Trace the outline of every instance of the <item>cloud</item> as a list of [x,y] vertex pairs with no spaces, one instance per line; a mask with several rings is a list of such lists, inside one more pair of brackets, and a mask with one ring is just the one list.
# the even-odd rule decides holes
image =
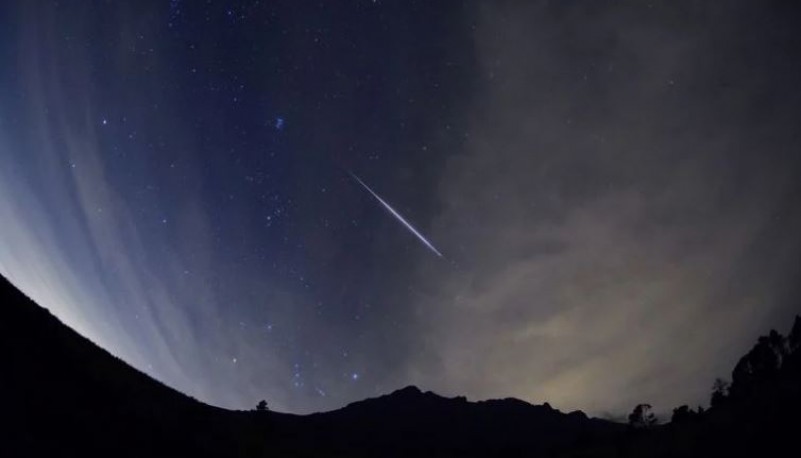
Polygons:
[[[476,6],[465,19],[475,22],[475,69],[454,35],[439,46],[454,88],[466,88],[460,119],[450,119],[452,93],[439,85],[410,88],[422,114],[408,117],[432,130],[375,125],[364,145],[384,143],[383,135],[415,135],[393,147],[425,143],[418,153],[390,154],[372,171],[401,207],[446,256],[445,263],[419,247],[389,219],[345,176],[332,178],[330,163],[309,152],[267,163],[260,148],[221,156],[229,131],[205,132],[221,115],[213,100],[194,116],[195,86],[179,87],[185,63],[153,10],[109,4],[95,30],[89,10],[19,6],[18,65],[0,116],[0,271],[71,326],[135,366],[204,401],[227,407],[248,407],[265,397],[273,408],[300,411],[336,407],[349,400],[410,383],[448,393],[481,398],[510,395],[598,413],[623,413],[640,401],[666,409],[683,402],[704,402],[714,376],[726,375],[737,357],[769,326],[783,327],[798,296],[799,244],[799,114],[801,72],[795,14],[738,3],[653,2],[649,3],[498,2]],[[302,135],[351,162],[364,161],[363,152],[328,120]],[[261,213],[280,189],[282,215],[266,235]],[[334,117],[364,136],[353,112]],[[445,139],[467,124],[461,151]],[[295,93],[267,78],[257,90]],[[428,202],[430,180],[438,177],[434,202]],[[237,53],[214,59],[237,66]]]
[[[213,250],[211,224],[200,196],[201,178],[193,161],[182,162],[180,192],[173,193],[169,225],[153,215],[143,219],[141,207],[159,207],[165,196],[151,198],[145,205],[133,200],[116,171],[124,157],[114,154],[99,129],[120,127],[100,122],[103,117],[87,50],[75,46],[66,53],[53,36],[58,27],[51,13],[24,22],[30,26],[21,30],[20,47],[26,51],[20,65],[24,80],[19,92],[28,94],[17,115],[27,127],[28,136],[0,128],[0,147],[3,151],[0,173],[0,220],[4,221],[0,249],[0,272],[71,327],[122,359],[173,387],[212,404],[242,408],[266,396],[279,409],[287,406],[292,393],[275,379],[290,379],[291,367],[276,354],[263,354],[252,344],[254,331],[242,329],[235,313],[228,313],[213,280],[218,254]],[[264,282],[250,287],[253,294],[291,304],[291,298],[280,295],[280,289]],[[115,60],[122,69],[127,65],[123,49]],[[276,308],[291,316],[291,307],[275,304]],[[159,231],[152,230],[152,224],[163,224]],[[152,174],[147,180],[158,181]]]
[[726,376],[735,361],[769,325],[783,327],[792,313],[786,297],[794,292],[799,258],[799,211],[790,204],[799,196],[796,128],[798,92],[787,75],[776,80],[776,68],[790,70],[778,56],[790,49],[786,22],[765,31],[750,21],[756,13],[738,5],[702,6],[657,2],[655,8],[637,4],[624,9],[605,4],[507,2],[479,7],[475,40],[480,69],[479,90],[465,109],[472,125],[462,153],[449,161],[438,185],[442,211],[434,221],[433,240],[448,240],[458,266],[448,271],[420,266],[420,277],[430,285],[416,302],[426,357],[409,365],[409,376],[427,386],[481,398],[510,395],[596,413],[625,411],[643,401],[665,410],[682,403],[705,403],[714,376]]

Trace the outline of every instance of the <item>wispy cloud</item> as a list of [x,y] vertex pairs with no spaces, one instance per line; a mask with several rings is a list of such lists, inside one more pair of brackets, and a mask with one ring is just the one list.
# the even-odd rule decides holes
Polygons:
[[[780,33],[756,29],[744,8],[660,3],[629,7],[532,2],[485,6],[479,10],[475,40],[482,73],[479,91],[465,111],[473,126],[463,154],[450,161],[439,185],[443,210],[431,235],[461,248],[460,267],[450,272],[421,267],[421,278],[429,278],[429,288],[417,303],[428,358],[409,364],[409,373],[422,384],[453,393],[466,392],[478,397],[513,395],[570,409],[623,412],[642,401],[665,410],[681,403],[705,403],[714,376],[727,376],[734,362],[768,326],[783,326],[795,305],[786,298],[797,291],[800,217],[797,210],[799,161],[788,153],[801,147],[796,131],[797,107],[785,102],[781,91],[798,92],[788,79],[775,91],[777,56],[748,54],[748,47],[780,53],[790,45]],[[764,42],[752,44],[754,33]]]

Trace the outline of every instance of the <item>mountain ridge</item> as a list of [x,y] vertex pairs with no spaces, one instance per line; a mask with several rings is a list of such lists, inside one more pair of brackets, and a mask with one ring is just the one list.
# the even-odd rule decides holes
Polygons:
[[53,314],[33,302],[4,278],[0,277],[0,361],[5,362],[0,378],[1,412],[4,427],[0,429],[0,456],[19,457],[57,456],[244,457],[281,456],[304,457],[498,456],[611,457],[778,456],[785,450],[798,448],[795,440],[801,403],[801,317],[797,317],[787,339],[771,329],[734,368],[730,385],[716,383],[709,410],[677,407],[669,424],[657,425],[646,417],[631,419],[630,426],[591,417],[580,411],[564,413],[545,403],[537,406],[515,398],[469,401],[463,396],[447,397],[410,385],[376,397],[357,401],[335,410],[302,415],[264,411],[233,411],[205,404],[146,375],[63,324]]
[[387,457],[393,449],[400,455],[417,455],[424,450],[447,454],[456,451],[463,455],[496,453],[500,450],[543,450],[563,446],[582,438],[617,432],[622,426],[576,413],[565,414],[544,405],[537,406],[512,398],[472,402],[461,396],[449,398],[410,385],[377,397],[356,401],[335,410],[304,415],[274,412],[232,411],[206,404],[141,372],[73,330],[4,279],[0,279],[0,314],[0,354],[7,362],[6,375],[0,379],[0,391],[12,394],[4,412],[15,420],[11,428],[0,431],[0,452],[6,456],[36,456],[56,454],[63,456],[96,456],[112,453],[121,456],[187,456],[258,456],[275,453],[297,456],[365,456],[380,452]]

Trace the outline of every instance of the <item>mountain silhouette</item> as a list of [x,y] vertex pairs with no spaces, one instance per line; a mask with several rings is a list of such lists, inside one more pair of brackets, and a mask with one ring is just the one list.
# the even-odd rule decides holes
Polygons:
[[[563,413],[545,404],[536,406],[514,398],[472,402],[463,397],[448,398],[410,386],[379,397],[362,400],[333,411],[304,415],[285,414],[266,410],[232,411],[204,404],[145,375],[72,330],[0,276],[0,393],[2,397],[0,431],[0,457],[76,456],[168,457],[241,457],[284,456],[300,457],[449,456],[661,457],[726,456],[793,456],[799,453],[799,410],[801,406],[801,318],[797,318],[788,339],[774,331],[760,338],[754,348],[739,361],[732,374],[732,383],[716,382],[710,409],[675,408],[672,422],[660,425],[634,415],[630,426],[589,417],[580,411]],[[642,404],[634,412],[645,413],[650,406]]]
[[622,426],[608,421],[588,418],[583,412],[562,413],[547,405],[537,406],[515,399],[468,402],[464,397],[448,398],[410,386],[383,396],[356,402],[338,410],[303,417],[319,432],[315,439],[322,445],[322,449],[339,449],[339,438],[346,437],[349,445],[358,450],[370,451],[369,455],[391,455],[412,456],[423,451],[441,450],[456,456],[498,454],[508,456],[520,453],[546,452],[581,441],[587,441],[623,430]]
[[422,456],[463,456],[514,455],[548,451],[622,431],[623,425],[588,417],[581,412],[562,413],[547,405],[535,406],[516,399],[469,402],[464,397],[448,398],[410,386],[380,397],[363,400],[330,412],[302,415],[249,411],[231,411],[204,404],[143,374],[66,326],[46,310],[38,306],[3,278],[0,285],[0,355],[4,362],[0,391],[5,398],[2,408],[6,426],[0,429],[0,456]]

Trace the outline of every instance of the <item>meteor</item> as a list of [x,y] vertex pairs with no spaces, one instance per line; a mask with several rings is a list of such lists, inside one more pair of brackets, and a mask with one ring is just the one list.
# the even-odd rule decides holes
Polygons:
[[353,172],[349,172],[352,177],[376,199],[399,221],[423,243],[427,247],[439,257],[443,257],[443,255],[419,232],[405,219],[386,202],[355,174]]

